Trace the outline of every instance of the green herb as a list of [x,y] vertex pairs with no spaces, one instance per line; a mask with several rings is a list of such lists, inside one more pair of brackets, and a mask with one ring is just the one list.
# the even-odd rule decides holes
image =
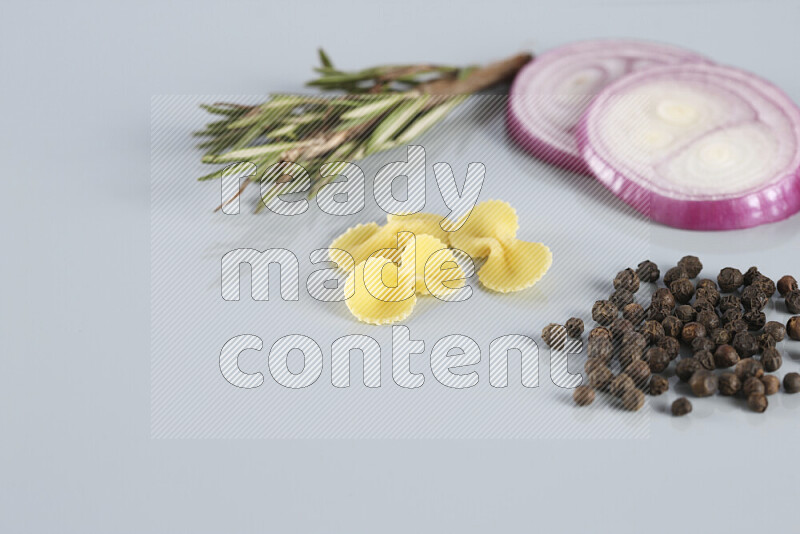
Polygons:
[[[510,79],[532,57],[528,54],[519,54],[487,66],[462,68],[427,64],[415,65],[380,66],[352,72],[336,69],[325,52],[319,50],[320,66],[315,69],[320,76],[307,84],[324,90],[340,92],[335,98],[313,95],[273,95],[264,103],[252,106],[221,102],[201,107],[219,118],[194,134],[205,139],[199,145],[205,152],[202,162],[224,166],[198,179],[202,181],[220,178],[229,164],[246,161],[256,164],[261,172],[277,162],[294,162],[303,166],[312,178],[312,194],[334,177],[323,179],[318,171],[325,162],[359,160],[371,154],[407,144],[444,118],[470,94]],[[251,176],[228,202],[238,197],[249,183],[258,181],[261,176]],[[282,185],[279,178],[263,196],[266,201]]]

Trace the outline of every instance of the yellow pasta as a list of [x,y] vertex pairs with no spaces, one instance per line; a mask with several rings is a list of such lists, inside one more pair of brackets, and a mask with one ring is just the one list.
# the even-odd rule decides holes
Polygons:
[[[474,257],[483,257],[489,254],[488,242],[481,239],[488,238],[506,239],[515,237],[519,226],[516,212],[508,203],[497,200],[488,200],[477,205],[467,217],[466,221],[459,230],[451,234],[450,239],[451,245],[454,238],[458,239],[462,246],[473,249],[473,253],[463,248],[461,249]],[[472,240],[477,240],[473,244]]]
[[456,297],[456,292],[465,285],[466,275],[462,267],[456,259],[455,255],[451,249],[444,249],[435,251],[426,261],[424,273],[424,291],[420,290],[421,293],[430,294],[441,300],[449,300]]
[[[340,249],[349,253],[353,258],[354,263],[358,264],[364,261],[372,254],[381,250],[397,246],[397,235],[387,232],[385,228],[375,223],[369,223],[352,227],[332,242],[328,249]],[[343,254],[338,250],[331,250],[329,254],[332,260],[341,266]]]
[[[410,241],[410,234],[406,233],[401,240],[403,250],[401,262],[403,266],[413,262],[415,269],[416,291],[427,296],[430,292],[426,283],[426,274],[428,283],[432,287],[447,281],[460,279],[464,277],[463,270],[458,266],[455,256],[447,248],[445,243],[433,236],[424,234],[414,236],[414,246],[408,246]],[[442,265],[448,262],[455,263],[455,269],[442,269]],[[448,251],[444,254],[434,254],[438,251]]]
[[346,301],[349,309],[359,320],[373,324],[388,324],[405,319],[413,310],[418,294],[427,295],[432,293],[444,301],[449,291],[455,293],[463,285],[466,275],[448,246],[462,250],[473,258],[487,258],[478,272],[478,280],[488,289],[503,293],[517,291],[530,287],[540,280],[552,265],[552,252],[543,244],[515,239],[519,226],[516,211],[507,203],[496,199],[478,203],[456,232],[445,232],[440,225],[442,217],[436,214],[422,213],[398,216],[390,214],[384,227],[374,223],[359,225],[349,229],[330,245],[330,257],[340,265],[346,264],[342,250],[352,255],[356,267],[347,280],[347,291],[355,294]]
[[346,283],[346,293],[354,295],[346,300],[347,307],[355,317],[361,321],[372,324],[390,324],[407,318],[413,309],[417,298],[414,289],[414,277],[407,274],[389,259],[381,256],[376,256],[357,264]]
[[552,253],[544,244],[512,239],[506,241],[494,240],[486,262],[478,272],[479,281],[486,287],[491,290],[504,293],[522,290],[532,286],[542,278],[552,264]]
[[408,215],[395,215],[389,214],[387,217],[387,223],[386,227],[394,231],[408,231],[418,235],[426,234],[432,236],[448,245],[450,233],[443,230],[439,222],[444,218],[438,214],[422,213],[417,213]]
[[548,247],[540,243],[532,243],[516,239],[516,234],[519,226],[516,212],[508,203],[497,200],[489,200],[476,206],[462,227],[450,237],[450,243],[454,247],[462,250],[474,258],[487,257],[486,262],[478,272],[479,281],[487,288],[500,292],[518,291],[532,286],[545,274],[552,264],[552,255]]

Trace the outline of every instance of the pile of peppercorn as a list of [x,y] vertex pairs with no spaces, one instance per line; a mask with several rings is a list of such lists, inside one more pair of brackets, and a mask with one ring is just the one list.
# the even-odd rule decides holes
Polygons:
[[[627,410],[638,410],[645,404],[645,391],[655,397],[669,390],[669,382],[664,375],[672,366],[679,380],[687,383],[695,397],[706,397],[716,394],[742,397],[753,412],[764,412],[768,405],[767,397],[780,391],[780,379],[772,374],[782,368],[783,358],[776,345],[788,336],[794,340],[800,340],[800,316],[791,317],[786,325],[767,319],[764,310],[776,292],[780,294],[789,313],[800,314],[800,292],[797,281],[792,276],[785,276],[775,283],[753,266],[744,273],[733,267],[722,268],[716,280],[698,278],[704,266],[696,256],[686,256],[664,274],[662,287],[657,287],[662,275],[657,265],[650,261],[641,262],[635,270],[629,268],[619,272],[613,281],[614,291],[608,299],[595,302],[591,312],[593,320],[599,325],[588,333],[586,370],[589,384],[577,387],[573,394],[576,404],[583,406],[593,403],[596,392],[608,394]],[[579,339],[584,332],[583,321],[573,317],[565,325],[549,324],[542,332],[542,339],[553,349],[564,349],[568,337]],[[800,374],[792,372],[784,375],[783,386],[786,393],[800,393]],[[643,284],[654,284],[648,308],[635,302],[635,296]],[[692,411],[691,401],[682,396],[672,404],[672,415],[684,415]]]

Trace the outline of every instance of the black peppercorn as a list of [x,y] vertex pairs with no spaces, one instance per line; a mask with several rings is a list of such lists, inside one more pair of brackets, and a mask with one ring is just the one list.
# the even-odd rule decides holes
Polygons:
[[578,386],[573,393],[573,398],[575,402],[578,406],[585,406],[590,404],[594,401],[595,397],[595,391],[591,387],[587,386]]
[[650,366],[644,361],[639,360],[637,361],[633,361],[630,365],[625,368],[624,373],[629,376],[630,376],[637,388],[643,389],[649,382],[651,374]]
[[764,375],[761,379],[765,389],[764,394],[768,396],[772,395],[778,392],[780,388],[780,381],[777,376],[771,375]]
[[653,294],[651,298],[651,306],[659,308],[669,308],[670,310],[675,307],[676,302],[674,296],[668,288],[658,288]]
[[684,325],[681,334],[681,338],[685,343],[690,344],[695,338],[702,337],[706,337],[706,330],[704,325],[698,322],[691,322]]
[[663,279],[665,285],[669,287],[673,281],[684,278],[689,278],[688,274],[683,267],[678,266],[670,269],[665,273]]
[[681,258],[678,263],[678,266],[684,269],[688,276],[688,277],[693,279],[697,277],[700,273],[702,271],[703,265],[699,259],[699,258],[695,256],[688,255]]
[[681,381],[687,382],[696,371],[703,369],[703,367],[697,359],[693,358],[683,358],[676,364],[676,374]]
[[673,416],[683,416],[688,414],[692,412],[692,407],[691,403],[688,399],[684,397],[680,397],[673,402],[671,406],[671,412]]
[[752,331],[756,331],[761,330],[765,326],[766,322],[766,316],[764,312],[760,311],[753,310],[749,310],[743,315],[743,319],[747,324],[748,330]]
[[632,269],[628,268],[618,273],[614,279],[613,284],[615,290],[625,289],[633,293],[638,292],[640,285],[640,279],[636,272]]
[[764,350],[760,360],[766,372],[775,372],[782,366],[782,357],[779,351],[775,347],[770,347]]
[[770,321],[765,324],[764,328],[764,332],[774,339],[776,343],[784,340],[786,335],[786,329],[783,324],[776,321]]
[[709,351],[713,352],[716,348],[716,344],[709,338],[706,337],[696,338],[692,341],[691,346],[692,353],[696,353],[702,351]]
[[719,380],[719,393],[726,396],[732,396],[739,392],[741,388],[741,382],[735,374],[731,372],[721,373]]
[[578,318],[573,317],[568,320],[565,325],[566,330],[567,334],[570,338],[580,338],[584,331],[584,324],[582,320]]
[[693,307],[688,305],[681,305],[676,308],[675,312],[675,316],[679,319],[684,323],[692,322],[695,320],[697,313]]
[[602,368],[608,368],[607,361],[600,358],[587,358],[584,367],[585,372],[589,375],[596,370]]
[[719,327],[721,323],[719,318],[717,314],[713,311],[707,310],[698,311],[695,321],[701,323],[706,329],[709,332]]
[[762,364],[758,361],[751,358],[744,358],[734,367],[734,372],[741,381],[745,381],[747,378],[752,377],[760,378],[764,372]]
[[754,336],[748,332],[744,331],[742,332],[737,332],[734,336],[732,343],[733,346],[742,358],[747,358],[759,352],[759,348],[758,343]]
[[641,329],[641,333],[645,336],[646,341],[649,343],[655,343],[659,339],[665,335],[665,331],[663,327],[659,321],[653,320],[649,320],[644,323]]
[[789,319],[787,323],[786,330],[789,337],[794,340],[800,341],[800,316],[794,316]]
[[615,291],[610,295],[608,300],[612,302],[619,310],[628,304],[635,302],[634,301],[634,294],[626,289],[620,289]]
[[612,336],[611,332],[607,328],[598,326],[594,328],[589,332],[588,339],[590,342],[595,339],[600,338],[604,338],[610,341],[612,340]]
[[798,289],[798,283],[796,279],[790,275],[786,275],[779,279],[777,285],[777,290],[780,296],[784,297],[790,292]]
[[632,389],[624,392],[620,398],[624,409],[631,411],[638,411],[644,405],[645,399],[644,393],[637,389]]
[[792,314],[800,314],[800,290],[795,289],[786,294],[785,299],[785,304],[788,311]]
[[727,325],[734,321],[743,319],[743,311],[739,308],[731,308],[726,310],[722,313],[721,320],[722,324]]
[[643,308],[640,304],[636,303],[629,303],[623,307],[622,312],[623,318],[629,321],[634,325],[639,325],[643,321],[645,316],[645,312]]
[[716,288],[701,288],[696,289],[695,296],[697,300],[704,300],[709,302],[716,307],[720,301],[721,296]]
[[634,347],[641,350],[642,352],[646,349],[648,344],[647,340],[644,335],[636,331],[630,331],[623,336],[621,343],[621,347],[623,348],[626,346]]
[[658,266],[651,261],[647,260],[638,264],[636,272],[641,282],[652,283],[657,282],[660,277],[660,272]]
[[701,289],[706,290],[711,290],[718,291],[717,283],[710,279],[706,278],[699,281],[696,286],[699,291]]
[[595,389],[602,391],[607,389],[614,378],[614,376],[610,369],[606,367],[598,367],[591,372],[588,376],[590,386]]
[[757,336],[757,341],[759,346],[759,350],[762,354],[767,348],[773,348],[776,346],[776,342],[767,332],[763,332]]
[[747,310],[751,310],[762,311],[768,302],[768,298],[764,292],[756,286],[752,285],[746,287],[742,292],[741,298],[742,306]]
[[619,361],[621,366],[625,368],[633,362],[641,359],[647,347],[647,342],[643,336],[636,332],[632,332],[625,335],[622,340],[619,355]]
[[567,332],[564,326],[552,323],[544,327],[541,334],[544,342],[550,347],[557,350],[561,350],[565,348],[566,342]]
[[730,330],[733,335],[734,335],[740,332],[748,332],[748,325],[742,318],[738,318],[733,320],[726,324],[726,328]]
[[727,267],[720,271],[717,280],[720,290],[721,291],[727,293],[731,293],[739,289],[744,283],[744,278],[742,274],[737,268]]
[[605,300],[595,301],[592,310],[592,318],[600,325],[606,326],[612,323],[617,316],[618,310],[616,306],[612,302]]
[[670,355],[663,349],[657,346],[655,346],[648,349],[645,359],[649,365],[650,372],[655,373],[660,373],[666,370],[671,360]]
[[758,393],[763,394],[765,391],[765,387],[763,383],[760,378],[752,377],[748,377],[743,383],[742,387],[742,391],[745,397],[749,397],[752,393]]
[[735,348],[730,345],[721,345],[715,350],[714,357],[715,366],[720,369],[732,367],[740,361],[740,357]]
[[776,291],[776,286],[774,282],[769,278],[763,275],[758,275],[752,283],[752,285],[758,288],[766,295],[768,299],[772,297]]
[[671,361],[677,358],[680,352],[680,343],[677,339],[672,337],[664,336],[656,342],[656,345],[666,351],[670,358]]
[[599,359],[605,362],[609,362],[613,358],[614,348],[613,343],[610,338],[600,337],[596,337],[589,340],[587,344],[587,356],[591,359]]
[[669,286],[671,291],[674,296],[676,301],[683,304],[690,302],[695,292],[695,287],[689,279],[685,278],[681,278],[672,282]]
[[664,319],[661,323],[664,330],[665,335],[667,336],[676,338],[679,337],[683,327],[683,324],[681,320],[674,316],[669,316]]
[[762,413],[767,410],[768,405],[768,401],[766,397],[763,393],[754,393],[747,397],[748,406],[751,410],[755,412]]
[[699,370],[693,374],[689,381],[689,385],[694,395],[698,397],[705,397],[713,395],[718,390],[718,378],[712,373],[706,370]]
[[710,335],[710,339],[718,346],[728,344],[732,341],[732,335],[730,331],[724,328],[719,327],[713,330]]
[[669,384],[668,380],[664,377],[659,375],[652,375],[650,382],[649,391],[652,396],[658,396],[666,392],[669,388]]
[[716,313],[715,307],[714,303],[706,299],[696,299],[693,305],[694,310],[699,313],[703,311],[707,311],[712,313]]
[[627,334],[635,331],[633,324],[629,321],[623,318],[617,318],[611,324],[609,328],[615,340],[620,340]]
[[720,312],[724,313],[729,310],[737,310],[737,311],[741,309],[741,303],[740,298],[736,295],[730,294],[732,295],[726,295],[721,297],[718,304],[719,306]]
[[716,366],[715,362],[714,355],[711,351],[705,350],[701,350],[694,354],[694,358],[699,362],[702,368],[709,371],[715,369]]
[[623,373],[614,378],[611,381],[608,388],[610,394],[615,397],[621,397],[627,390],[636,389],[634,381],[628,375]]
[[783,384],[785,392],[791,394],[795,394],[800,392],[800,374],[795,372],[787,373],[784,377]]
[[645,314],[645,318],[648,320],[662,321],[672,313],[672,308],[652,305],[646,309]]
[[743,276],[743,280],[745,285],[751,285],[755,281],[757,277],[761,275],[757,267],[753,266],[748,269]]

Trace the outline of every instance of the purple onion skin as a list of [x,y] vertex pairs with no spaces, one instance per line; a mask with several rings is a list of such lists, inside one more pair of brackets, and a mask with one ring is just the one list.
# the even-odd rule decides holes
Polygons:
[[556,148],[535,136],[529,131],[521,125],[520,119],[513,113],[509,105],[507,112],[507,126],[510,137],[519,144],[522,148],[536,157],[546,162],[567,170],[581,174],[588,175],[592,175],[591,171],[580,154],[574,155]]
[[[507,115],[507,125],[510,137],[524,149],[540,159],[564,169],[581,174],[591,175],[592,171],[585,162],[579,150],[574,153],[557,148],[547,141],[539,137],[526,126],[520,116],[514,113],[511,103],[515,95],[524,95],[527,91],[523,83],[527,81],[524,67],[516,77],[511,87]],[[669,45],[645,41],[610,39],[597,39],[588,41],[580,41],[564,45],[545,52],[533,60],[531,66],[535,67],[536,61],[556,61],[584,51],[589,47],[596,47],[603,50],[626,49],[636,46],[642,46],[642,61],[652,60],[655,53],[659,58],[669,57],[675,62],[698,63],[712,63],[708,59],[694,52]]]
[[[703,231],[718,231],[744,229],[783,220],[800,211],[800,167],[758,190],[744,193],[739,196],[714,200],[681,200],[662,195],[627,178],[598,154],[589,141],[588,118],[601,99],[595,99],[586,111],[578,124],[577,138],[580,151],[585,162],[597,179],[619,198],[652,220],[676,228]],[[788,96],[783,95],[784,105],[796,107],[791,110],[776,103],[788,116],[800,117],[800,111]],[[799,140],[794,138],[795,150],[800,150]],[[756,76],[742,71],[737,71],[744,76]],[[759,79],[759,83],[773,85]]]
[[[585,129],[582,122],[578,134],[579,143],[584,159],[597,179],[616,196],[652,220],[676,228],[703,231],[717,231],[743,229],[783,220],[800,211],[800,171],[760,190],[736,198],[702,201],[686,201],[663,196],[624,177],[598,156],[586,140]],[[764,210],[754,210],[753,206],[765,205],[769,208]],[[776,203],[775,198],[782,199]]]

